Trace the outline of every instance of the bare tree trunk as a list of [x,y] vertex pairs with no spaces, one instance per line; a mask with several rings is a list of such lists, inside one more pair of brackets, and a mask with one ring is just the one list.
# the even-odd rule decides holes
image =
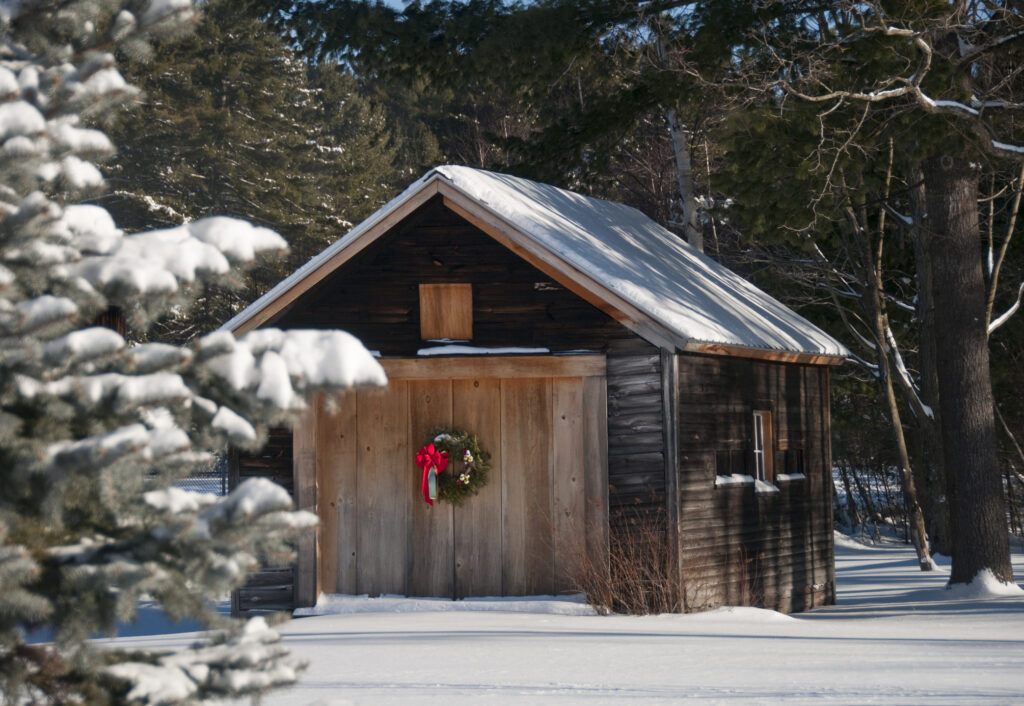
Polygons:
[[873,258],[870,274],[871,282],[865,294],[865,301],[874,331],[879,378],[884,394],[900,467],[901,490],[908,513],[909,534],[917,555],[920,569],[925,572],[935,568],[929,550],[924,518],[920,506],[909,457],[898,401],[896,397],[892,376],[891,352],[886,333],[888,326],[882,298],[881,266],[880,261],[881,245],[878,246],[878,258]]
[[[686,241],[699,251],[703,253],[703,233],[698,220],[691,151],[688,140],[688,132],[680,127],[675,109],[669,106],[666,111],[666,115],[676,166],[677,185],[680,207],[681,223]],[[656,22],[651,27],[655,34],[654,46],[658,62],[662,68],[669,68],[670,61],[660,28]]]
[[675,110],[670,108],[666,113],[677,169],[677,182],[679,194],[683,229],[687,242],[699,251],[704,252],[703,233],[698,221],[691,154],[686,132],[679,127]]
[[840,465],[842,480],[846,496],[846,508],[847,522],[851,529],[861,525],[861,520],[856,507],[856,502],[852,491],[847,464],[845,462]]
[[915,232],[914,247],[918,289],[917,316],[919,342],[920,396],[932,416],[918,414],[915,419],[915,458],[914,469],[927,531],[934,551],[949,556],[951,551],[950,512],[939,419],[940,413],[935,346],[935,316],[933,296],[933,280],[931,264],[932,250],[929,230],[922,227],[926,207],[923,178],[918,168],[912,174],[910,194]]
[[880,538],[878,523],[882,519],[880,514],[877,510],[870,494],[865,487],[860,477],[855,469],[851,469],[853,472],[853,479],[865,508],[868,516],[871,520],[876,540]]
[[931,260],[935,286],[933,291],[936,317],[936,352],[942,436],[951,498],[955,498],[952,516],[952,569],[949,583],[969,583],[981,570],[990,570],[1000,582],[1013,581],[1003,492],[997,458],[994,411],[985,316],[986,292],[979,247],[978,188],[976,172],[966,160],[945,155],[927,158],[922,165],[926,190],[927,214],[925,224],[934,243]]

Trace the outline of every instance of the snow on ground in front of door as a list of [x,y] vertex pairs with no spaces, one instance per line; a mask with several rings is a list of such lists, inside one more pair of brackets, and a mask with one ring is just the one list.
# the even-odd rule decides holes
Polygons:
[[[927,704],[1024,704],[1024,596],[992,596],[986,591],[945,591],[948,561],[931,573],[918,572],[913,548],[893,543],[870,547],[837,535],[838,605],[792,616],[751,608],[725,608],[701,614],[638,617],[552,614],[550,599],[488,599],[482,603],[506,602],[508,611],[471,612],[454,607],[472,602],[430,601],[429,612],[353,612],[296,619],[280,627],[292,652],[310,665],[294,688],[265,696],[266,706],[430,704],[453,706],[485,704],[654,704],[660,706],[690,700],[704,704],[820,703]],[[179,644],[192,640],[189,634],[117,639],[119,646]],[[402,599],[352,598],[353,604],[403,606]],[[538,613],[513,612],[515,604],[535,601]],[[1024,576],[1024,553],[1014,554],[1016,576]],[[438,610],[442,603],[457,612]]]
[[366,595],[320,594],[316,606],[295,610],[295,617],[303,617],[363,613],[456,612],[507,612],[540,613],[566,615],[597,615],[596,611],[587,604],[582,594],[567,596],[487,597],[472,597],[456,600],[444,598],[410,597],[386,594],[378,597],[371,597]]

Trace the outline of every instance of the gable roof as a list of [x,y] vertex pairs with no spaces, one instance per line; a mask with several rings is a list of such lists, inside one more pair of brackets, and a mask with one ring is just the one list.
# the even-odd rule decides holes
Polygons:
[[692,351],[810,362],[837,363],[847,354],[846,348],[832,337],[727,268],[699,252],[634,208],[516,177],[459,166],[443,166],[434,169],[222,326],[237,333],[258,327],[434,196],[442,195],[445,205],[582,297],[656,344]]

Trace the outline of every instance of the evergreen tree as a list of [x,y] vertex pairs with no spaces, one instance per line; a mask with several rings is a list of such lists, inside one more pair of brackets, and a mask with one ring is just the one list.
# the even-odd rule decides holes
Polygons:
[[[618,0],[543,0],[539,2],[438,0],[430,3],[409,3],[402,11],[367,0],[330,0],[326,2],[249,0],[284,31],[297,37],[307,54],[318,61],[345,61],[371,90],[407,97],[396,113],[412,116],[429,130],[446,160],[514,173],[635,205],[701,248],[705,229],[712,229],[703,205],[711,203],[707,179],[699,176],[711,163],[704,127],[722,113],[714,93],[695,90],[696,81],[678,59],[693,53],[690,3],[635,3]],[[699,50],[710,66],[727,60],[728,44],[704,40]]]
[[[934,378],[930,412],[934,412],[947,480],[945,494],[951,504],[952,583],[966,583],[985,570],[1004,581],[1012,581],[1002,483],[998,462],[988,338],[997,322],[991,306],[998,297],[998,268],[983,268],[979,206],[981,173],[996,174],[1020,159],[1022,137],[1015,117],[1020,110],[1019,41],[1024,19],[1015,3],[837,2],[823,8],[817,3],[775,2],[762,5],[741,52],[734,79],[759,124],[775,123],[782,140],[763,139],[765,130],[749,131],[731,143],[773,169],[750,169],[745,176],[751,191],[761,195],[743,206],[755,212],[760,201],[762,218],[805,207],[792,196],[808,197],[814,209],[803,218],[804,230],[853,232],[904,230],[914,243],[922,389]],[[708,20],[734,6],[727,1],[706,3]],[[780,168],[779,152],[798,161],[796,168]],[[873,275],[864,293],[882,299]],[[809,151],[795,152],[786,147],[802,138]],[[888,339],[876,344],[888,358],[894,357]],[[1021,182],[1010,180],[1010,202]],[[1019,200],[1007,219],[1014,224]],[[895,175],[891,192],[888,176]]]
[[381,110],[362,97],[352,76],[340,67],[324,67],[314,72],[274,32],[259,21],[240,15],[234,2],[218,0],[204,4],[204,21],[190,37],[161,43],[150,62],[129,62],[126,78],[142,90],[142,109],[122,112],[108,131],[119,148],[108,169],[112,192],[101,201],[123,227],[134,230],[188,222],[209,215],[230,215],[275,229],[289,242],[291,254],[274,262],[265,262],[243,282],[225,282],[210,291],[192,308],[162,322],[155,333],[162,339],[186,340],[217,325],[339,237],[392,196],[400,176],[394,164],[398,147]]
[[[343,332],[259,330],[236,341],[228,332],[214,333],[185,348],[155,342],[129,347],[118,332],[90,324],[114,306],[141,326],[193,293],[200,281],[224,277],[232,264],[250,261],[257,252],[281,252],[285,242],[270,230],[220,216],[166,229],[125,236],[102,207],[69,203],[102,189],[103,180],[94,160],[111,155],[114,146],[104,132],[80,126],[84,115],[97,121],[137,92],[118,71],[111,47],[138,55],[148,51],[150,39],[179,35],[194,22],[194,9],[188,0],[68,1],[5,4],[0,19],[0,488],[0,703],[190,703],[257,692],[294,681],[297,668],[261,617],[242,623],[217,616],[208,601],[241,583],[263,555],[288,553],[288,536],[316,522],[312,514],[291,512],[287,491],[263,479],[247,481],[225,498],[183,491],[170,484],[211,459],[227,443],[255,447],[266,424],[284,421],[304,406],[302,394],[314,388],[383,383],[383,372],[356,340]],[[158,603],[172,620],[191,615],[215,630],[198,644],[176,651],[126,651],[90,645],[90,636],[115,633],[117,621],[132,621],[143,593]],[[53,642],[32,644],[28,635],[44,629]]]

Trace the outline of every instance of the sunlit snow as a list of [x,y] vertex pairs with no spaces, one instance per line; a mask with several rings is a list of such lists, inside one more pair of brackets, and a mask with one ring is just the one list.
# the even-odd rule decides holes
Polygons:
[[[570,598],[487,599],[454,602],[436,599],[330,597],[312,611],[338,613],[296,619],[282,626],[286,647],[310,665],[293,688],[267,695],[262,703],[268,706],[328,704],[475,706],[482,703],[575,705],[634,704],[789,704],[852,703],[950,705],[1024,703],[1024,596],[947,591],[948,561],[933,572],[919,572],[913,548],[903,544],[869,546],[837,534],[838,605],[790,616],[762,609],[728,607],[702,614],[637,617],[564,614],[587,608]],[[118,639],[121,647],[187,645],[191,634],[167,635]],[[1014,554],[1016,575],[1024,575],[1024,554]]]

